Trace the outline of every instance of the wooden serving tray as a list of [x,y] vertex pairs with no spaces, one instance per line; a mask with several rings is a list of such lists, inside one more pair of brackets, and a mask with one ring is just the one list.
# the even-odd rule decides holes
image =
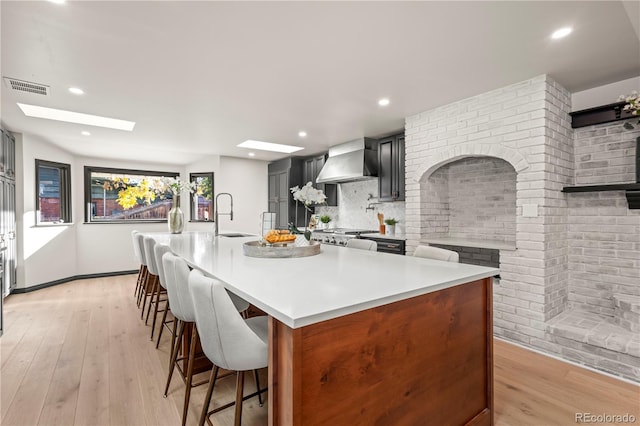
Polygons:
[[243,252],[245,256],[260,258],[285,258],[304,257],[316,255],[320,253],[320,243],[316,241],[308,241],[303,237],[289,243],[285,243],[265,244],[259,241],[254,241],[243,243]]

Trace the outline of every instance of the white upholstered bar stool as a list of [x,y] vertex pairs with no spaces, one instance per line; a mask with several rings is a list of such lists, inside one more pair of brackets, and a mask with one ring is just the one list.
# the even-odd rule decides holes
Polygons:
[[419,245],[415,250],[414,257],[419,257],[445,261],[452,262],[459,262],[459,255],[457,252],[436,247]]
[[138,247],[143,273],[141,280],[140,286],[138,290],[137,301],[137,306],[140,307],[141,301],[145,298],[149,288],[150,288],[150,278],[148,269],[147,264],[148,264],[144,248],[144,235],[141,233],[137,233],[134,237]]
[[[189,268],[185,261],[171,252],[167,252],[162,256],[162,260],[169,301],[175,321],[174,326],[175,333],[166,385],[163,397],[167,396],[174,370],[177,365],[179,349],[183,338],[186,325],[195,323],[195,317],[191,295],[188,289],[188,282]],[[197,327],[194,326],[191,334],[190,349],[188,355],[188,365],[186,375],[186,383],[182,417],[182,426],[186,424],[193,374],[193,365],[195,357],[196,346],[199,339]]]
[[[267,367],[268,363],[268,335],[267,316],[262,316],[245,319],[240,315],[229,294],[220,281],[203,276],[200,271],[194,270],[189,274],[189,286],[194,304],[196,324],[200,331],[202,347],[205,354],[214,365],[199,422],[200,426],[209,420],[209,415],[235,404],[235,416],[234,425],[241,425],[243,400],[261,394],[260,386],[256,392],[243,398],[244,378],[244,372]],[[237,371],[236,396],[235,403],[227,404],[212,411],[208,411],[211,398],[219,368]]]
[[[162,312],[163,316],[160,324],[160,328],[156,344],[156,349],[158,348],[164,327],[173,322],[172,320],[167,321],[167,315],[170,309],[168,297],[166,298],[160,298],[160,292],[158,292],[157,302],[154,307],[154,311],[152,323],[151,340],[153,340],[155,329],[158,312]],[[168,245],[157,243],[154,248],[154,253],[155,263],[157,268],[160,288],[166,294],[166,279],[162,260],[162,256],[166,253],[171,251]],[[164,307],[160,310],[160,303],[165,302]],[[172,332],[170,328],[168,332]],[[173,348],[173,342],[171,347]]]
[[364,239],[352,238],[347,241],[346,247],[351,248],[366,250],[373,251],[377,251],[377,242],[370,240]]
[[[162,289],[160,288],[157,264],[156,263],[154,250],[156,243],[152,237],[146,236],[144,238],[144,250],[151,283],[151,287],[148,293],[150,295],[146,313],[145,323],[147,325],[152,305],[156,304],[157,306],[159,296],[161,291],[167,293]],[[142,313],[144,316],[144,308],[146,301],[146,296],[143,305]]]
[[143,277],[143,265],[141,259],[141,253],[140,246],[138,242],[136,237],[139,233],[136,229],[131,232],[133,247],[134,257],[139,265],[139,267],[136,284],[134,292],[134,297],[138,298],[137,297],[138,293],[140,290]]

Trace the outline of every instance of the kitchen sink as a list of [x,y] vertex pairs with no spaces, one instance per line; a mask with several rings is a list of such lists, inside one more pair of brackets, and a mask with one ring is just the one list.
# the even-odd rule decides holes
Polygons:
[[246,237],[250,237],[255,236],[254,234],[238,233],[220,233],[219,236],[224,237],[233,238]]

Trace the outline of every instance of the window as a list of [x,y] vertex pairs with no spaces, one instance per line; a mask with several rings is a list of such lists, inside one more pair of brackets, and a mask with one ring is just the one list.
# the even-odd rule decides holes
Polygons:
[[178,173],[91,167],[85,166],[85,216],[86,222],[93,223],[151,222],[167,221],[168,211],[172,208],[173,196],[167,185],[167,178],[178,178]]
[[191,215],[191,221],[213,221],[213,205],[214,183],[214,174],[210,172],[211,173],[190,173],[190,182],[195,183],[196,185],[196,192],[192,200]]
[[50,224],[71,223],[72,219],[71,208],[70,165],[48,161],[35,159],[36,173],[36,224]]

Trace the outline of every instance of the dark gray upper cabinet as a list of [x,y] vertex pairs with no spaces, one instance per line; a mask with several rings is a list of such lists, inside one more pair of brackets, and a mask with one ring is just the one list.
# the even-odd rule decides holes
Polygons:
[[316,181],[317,177],[325,163],[327,154],[304,158],[303,171],[303,185],[310,181],[317,188],[323,190],[323,191],[327,197],[326,201],[326,205],[331,206],[337,206],[337,184],[317,184]]
[[301,204],[294,201],[290,190],[291,187],[302,184],[303,162],[300,158],[291,157],[270,163],[268,166],[268,205],[269,211],[276,214],[276,223],[278,229],[287,229],[289,223],[294,223],[298,226],[303,226],[304,222],[304,208]]
[[396,135],[390,136],[379,140],[378,154],[379,198],[380,201],[401,201],[405,199],[405,168],[404,137],[404,133]]

